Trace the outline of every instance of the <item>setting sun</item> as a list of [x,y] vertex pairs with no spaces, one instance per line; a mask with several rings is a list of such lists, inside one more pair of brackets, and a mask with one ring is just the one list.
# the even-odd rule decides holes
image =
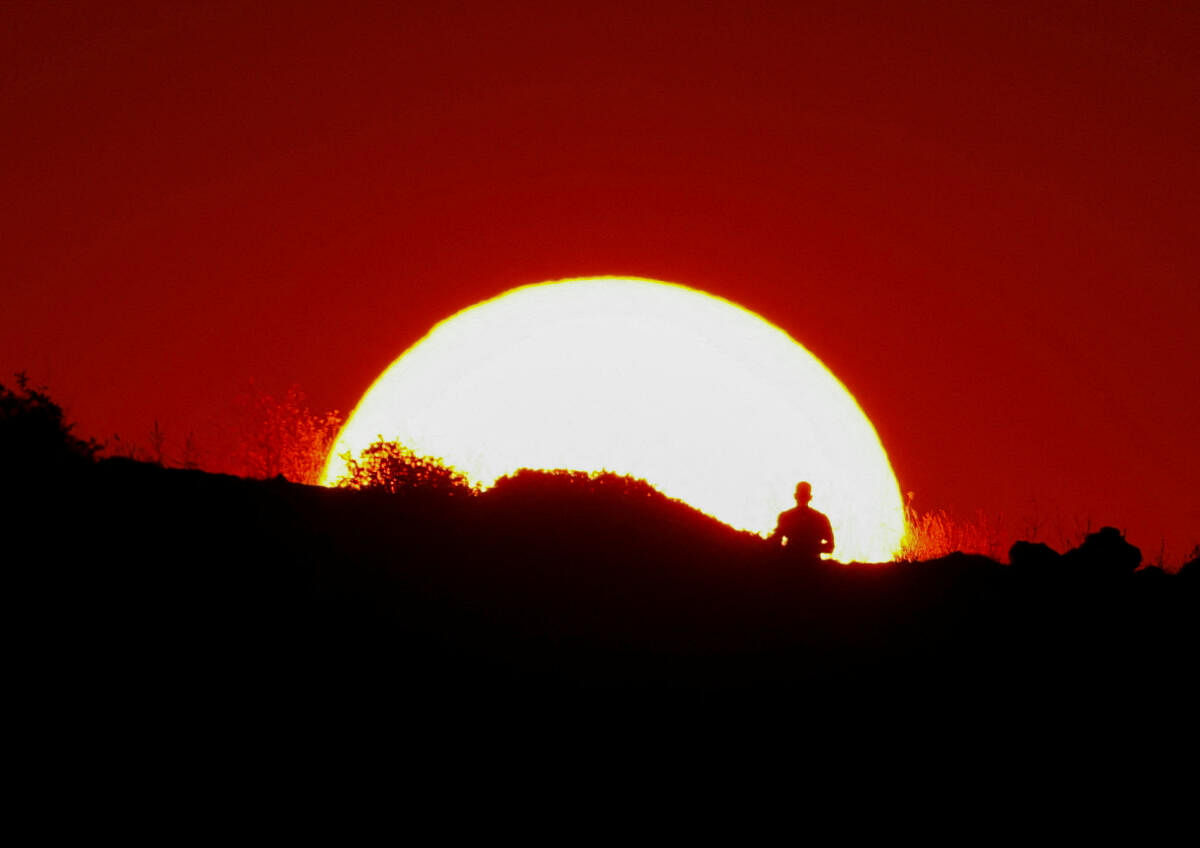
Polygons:
[[323,481],[330,486],[345,472],[344,453],[358,454],[379,437],[400,441],[420,454],[439,457],[484,487],[518,468],[608,470],[644,478],[655,487],[739,529],[770,533],[780,512],[793,505],[793,491],[799,479],[813,482],[814,506],[829,515],[837,538],[836,558],[843,561],[889,560],[899,545],[905,527],[899,488],[875,429],[846,388],[803,346],[764,319],[730,302],[693,289],[651,280],[607,277],[543,283],[515,289],[445,319],[391,365],[366,392],[340,434],[326,464]]

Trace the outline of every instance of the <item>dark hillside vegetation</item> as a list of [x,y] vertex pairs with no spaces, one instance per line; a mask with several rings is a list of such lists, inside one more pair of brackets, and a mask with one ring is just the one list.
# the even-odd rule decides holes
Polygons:
[[737,532],[636,480],[575,474],[522,472],[478,496],[318,488],[276,480],[258,481],[118,459],[92,460],[89,455],[77,463],[23,463],[5,477],[5,556],[21,637],[20,660],[33,681],[87,698],[163,697],[172,692],[205,699],[299,687],[317,699],[364,689],[394,699],[504,698],[607,691],[810,697],[817,693],[892,703],[931,693],[957,697],[971,691],[1041,699],[1057,694],[1105,692],[1142,700],[1168,699],[1194,675],[1200,566],[1193,562],[1177,575],[1141,568],[1123,539],[1105,530],[1065,557],[1036,545],[1013,548],[1013,566],[961,553],[930,562],[799,569],[753,535]]
[[1196,644],[1196,568],[1177,576],[1152,570],[1116,572],[1098,563],[1065,558],[1038,567],[1001,565],[984,557],[959,555],[923,563],[798,570],[759,541],[660,495],[565,485],[551,475],[527,474],[478,497],[432,499],[243,479],[110,459],[57,474],[53,485],[9,489],[17,502],[6,536],[10,566],[38,586],[35,643],[57,675],[97,675],[96,685],[141,687],[161,679],[199,679],[226,684],[366,675],[376,685],[423,692],[608,688],[794,691],[832,681],[866,690],[930,684],[1044,686],[1119,684],[1154,688],[1187,677]]

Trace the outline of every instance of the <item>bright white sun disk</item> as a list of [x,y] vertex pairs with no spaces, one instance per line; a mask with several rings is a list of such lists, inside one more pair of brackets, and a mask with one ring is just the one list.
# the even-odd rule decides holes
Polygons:
[[357,454],[380,436],[401,441],[417,453],[439,457],[485,487],[518,468],[608,470],[643,478],[659,489],[739,529],[769,533],[779,512],[794,505],[792,492],[800,479],[814,483],[814,506],[830,515],[837,542],[835,556],[842,561],[883,561],[897,550],[905,526],[899,488],[874,428],[845,387],[812,355],[782,330],[728,301],[682,286],[641,279],[597,278],[525,286],[469,308],[440,323],[396,361],[371,386],[343,428],[326,464],[324,483],[332,484],[345,473],[344,452]]

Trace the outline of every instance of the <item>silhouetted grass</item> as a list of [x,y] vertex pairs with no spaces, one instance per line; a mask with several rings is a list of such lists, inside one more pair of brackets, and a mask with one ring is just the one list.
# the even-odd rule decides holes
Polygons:
[[905,513],[906,530],[897,560],[910,561],[922,561],[940,558],[955,553],[979,554],[999,560],[1005,553],[1000,527],[980,510],[971,522],[957,519],[944,509],[920,513],[907,506]]

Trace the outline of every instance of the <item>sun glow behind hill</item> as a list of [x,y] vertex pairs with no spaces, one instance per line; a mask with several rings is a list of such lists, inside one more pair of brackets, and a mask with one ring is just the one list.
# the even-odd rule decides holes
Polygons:
[[367,391],[335,442],[325,469],[324,484],[333,485],[345,472],[344,453],[357,454],[379,437],[402,442],[420,454],[437,456],[485,487],[518,468],[604,470],[633,475],[739,529],[769,533],[779,512],[792,506],[795,482],[808,479],[814,486],[814,507],[828,513],[835,528],[838,560],[882,561],[897,551],[905,527],[899,488],[874,428],[845,387],[811,354],[781,330],[737,305],[693,289],[650,280],[606,277],[538,284],[515,289],[449,317],[392,364]]

